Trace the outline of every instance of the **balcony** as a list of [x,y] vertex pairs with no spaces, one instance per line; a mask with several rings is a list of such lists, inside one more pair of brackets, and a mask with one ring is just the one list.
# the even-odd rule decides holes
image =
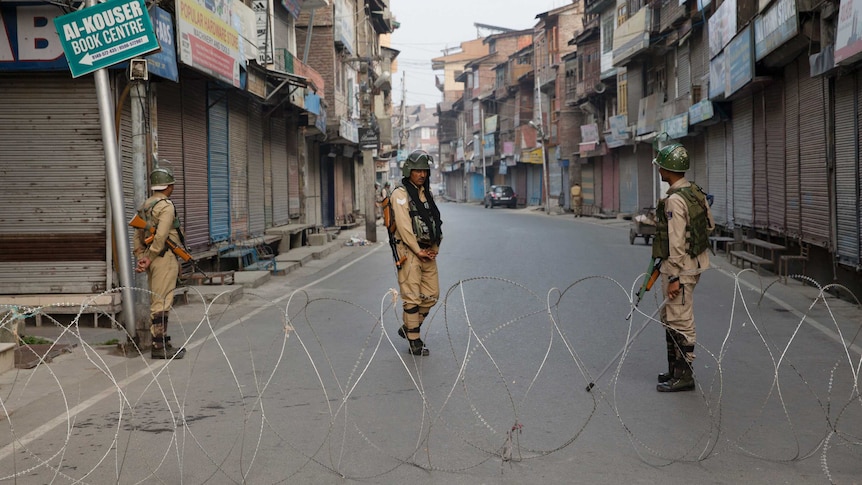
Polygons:
[[624,66],[633,58],[648,49],[650,44],[650,34],[652,29],[653,19],[653,10],[648,7],[642,8],[614,31],[613,47],[614,65],[619,67]]

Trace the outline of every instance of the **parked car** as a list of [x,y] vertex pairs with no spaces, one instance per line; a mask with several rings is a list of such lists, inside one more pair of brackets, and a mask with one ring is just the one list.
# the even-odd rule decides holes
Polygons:
[[497,185],[492,185],[489,190],[485,195],[484,200],[484,208],[492,208],[498,205],[504,205],[510,208],[516,208],[517,204],[517,196],[511,186]]

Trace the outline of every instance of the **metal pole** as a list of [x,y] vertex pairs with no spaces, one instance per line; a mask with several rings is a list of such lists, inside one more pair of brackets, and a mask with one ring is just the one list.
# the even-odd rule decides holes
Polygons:
[[[144,119],[146,114],[143,106],[148,102],[143,83],[139,81],[133,81],[131,93],[132,138],[133,176],[134,188],[133,192],[134,202],[134,207],[141,207],[147,199],[147,134],[144,127],[148,126]],[[148,312],[148,302],[149,298],[147,294],[136,292],[133,297],[138,300],[133,302],[136,309],[135,325],[141,324],[140,330],[136,332],[139,346],[143,348],[151,344],[149,327],[148,322],[136,317]],[[147,288],[147,273],[133,273],[136,288]]]
[[[110,95],[110,87],[106,69],[100,69],[94,72],[95,85],[100,115],[101,129],[105,151],[107,171],[107,181],[114,235],[119,265],[118,270],[123,291],[123,314],[124,326],[129,337],[135,336],[135,330],[134,307],[132,289],[134,285],[131,254],[123,201],[122,182],[122,175],[118,144],[114,129],[114,111]],[[96,5],[96,0],[86,0],[87,8]]]
[[486,170],[485,145],[484,146],[485,138],[485,123],[484,110],[482,105],[480,103],[480,112],[481,134],[481,138],[480,145],[482,152],[482,159],[483,181],[483,197],[488,192]]
[[374,188],[374,184],[376,176],[376,169],[374,160],[371,149],[362,148],[363,168],[365,172],[366,182],[366,198],[365,210],[366,216],[365,220],[366,232],[366,239],[373,243],[377,242],[376,207],[376,196]]
[[538,70],[535,78],[536,90],[536,101],[538,108],[538,113],[539,117],[538,121],[539,129],[539,134],[541,139],[542,157],[544,196],[544,209],[546,214],[550,214],[549,192],[550,188],[548,185],[549,181],[548,176],[548,168],[543,119],[542,110],[542,101],[539,81]]

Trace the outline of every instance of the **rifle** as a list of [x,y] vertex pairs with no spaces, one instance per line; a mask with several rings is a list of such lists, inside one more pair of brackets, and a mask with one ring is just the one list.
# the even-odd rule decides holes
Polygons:
[[406,255],[400,258],[399,258],[397,250],[397,245],[395,241],[393,233],[389,233],[389,244],[392,251],[393,259],[394,259],[397,270],[400,270],[407,258]]
[[640,303],[645,293],[650,290],[660,275],[660,269],[663,260],[660,257],[651,259],[646,273],[641,287],[638,293],[636,306]]
[[394,234],[396,232],[395,219],[391,204],[391,194],[383,198],[381,202],[383,221],[384,226],[387,230],[389,242],[396,268],[400,270],[407,258],[406,256],[399,258],[397,251],[397,245],[395,241]]
[[[209,277],[204,271],[200,269],[196,261],[187,250],[173,241],[168,237],[165,242],[167,247],[178,257],[184,261],[190,263],[195,271],[201,273],[204,277],[209,278]],[[155,228],[146,223],[146,221],[137,214],[136,214],[130,222],[129,225],[137,229],[141,229],[146,232],[149,231],[149,236],[144,239],[145,245],[150,245],[154,239],[155,235]]]

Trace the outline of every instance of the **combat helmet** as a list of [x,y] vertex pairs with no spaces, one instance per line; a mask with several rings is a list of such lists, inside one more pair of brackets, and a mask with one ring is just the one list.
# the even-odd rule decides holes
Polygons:
[[432,156],[424,150],[414,150],[406,159],[402,167],[402,173],[403,177],[410,177],[410,172],[413,170],[428,170],[430,171],[433,160]]
[[150,174],[150,179],[151,189],[157,191],[166,189],[169,185],[173,185],[175,183],[175,179],[170,169],[164,168],[155,168]]
[[652,163],[666,170],[673,172],[685,172],[689,170],[690,166],[690,161],[688,153],[682,144],[678,143],[674,143],[661,148],[658,152]]

